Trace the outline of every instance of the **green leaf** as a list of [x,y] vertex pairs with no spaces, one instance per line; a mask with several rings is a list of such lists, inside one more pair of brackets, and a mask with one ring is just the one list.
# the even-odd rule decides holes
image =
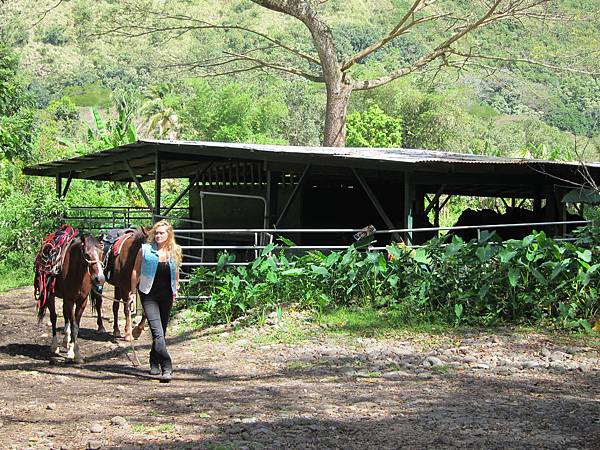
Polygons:
[[275,247],[276,247],[276,244],[272,243],[271,243],[264,247],[261,253],[261,256],[265,256],[272,252]]
[[592,254],[591,250],[587,249],[586,248],[583,252],[577,251],[577,254],[578,258],[588,263],[590,263],[592,259]]
[[498,253],[501,263],[505,264],[509,262],[517,253],[516,251],[512,250],[503,249]]
[[281,275],[288,276],[298,276],[304,274],[304,269],[302,268],[290,268],[292,269],[288,269],[281,272]]
[[320,275],[324,277],[329,277],[331,276],[329,272],[326,268],[321,266],[311,265],[311,269],[313,272],[314,273]]
[[459,303],[458,303],[454,305],[454,312],[457,319],[460,319],[462,315],[463,311],[463,305]]
[[516,287],[520,277],[520,274],[518,270],[514,268],[510,268],[509,271],[508,276],[509,282],[512,287]]
[[416,262],[419,263],[423,264],[427,264],[431,263],[431,260],[427,254],[425,248],[421,247],[417,249],[416,250],[413,257]]
[[289,247],[292,247],[296,245],[294,242],[289,239],[282,236],[281,236],[277,239],[285,245]]
[[269,271],[267,274],[267,281],[268,281],[273,284],[275,284],[278,282],[278,278],[276,273],[273,271]]

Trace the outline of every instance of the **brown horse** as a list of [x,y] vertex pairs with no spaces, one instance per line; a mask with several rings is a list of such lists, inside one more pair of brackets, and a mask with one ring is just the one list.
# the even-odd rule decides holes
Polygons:
[[87,304],[88,296],[92,290],[100,291],[105,280],[102,265],[102,246],[92,235],[84,235],[74,239],[69,245],[64,255],[61,272],[57,275],[54,291],[50,292],[46,300],[40,307],[38,314],[40,322],[44,316],[46,308],[50,311],[53,338],[51,349],[53,353],[58,354],[59,350],[56,325],[57,317],[55,306],[55,297],[63,298],[63,314],[65,322],[65,341],[67,348],[67,359],[74,359],[79,362],[83,360],[80,353],[77,340],[81,318]]
[[[107,282],[115,287],[115,299],[113,303],[113,336],[117,337],[121,337],[118,318],[119,304],[122,302],[126,321],[124,339],[129,342],[132,338],[132,322],[131,315],[132,307],[129,297],[131,285],[131,276],[137,255],[146,238],[147,231],[143,227],[139,230],[133,231],[130,236],[121,243],[116,243],[120,248],[117,256],[109,255],[110,274],[107,278]],[[97,319],[98,331],[105,331],[101,314],[102,304],[102,295],[92,291],[92,303],[95,307],[97,312]],[[108,251],[112,251],[111,247]]]

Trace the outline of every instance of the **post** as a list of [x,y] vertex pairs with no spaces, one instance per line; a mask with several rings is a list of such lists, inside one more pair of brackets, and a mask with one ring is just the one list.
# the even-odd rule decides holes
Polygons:
[[[413,228],[413,224],[414,208],[413,204],[415,195],[414,189],[414,185],[412,181],[412,174],[407,171],[404,174],[404,190],[403,213],[403,228],[409,229]],[[411,231],[405,233],[406,244],[411,244],[413,239],[412,232]]]
[[154,215],[153,222],[156,222],[156,216],[160,215],[161,211],[161,171],[162,167],[161,166],[160,155],[157,150],[155,153],[155,202]]

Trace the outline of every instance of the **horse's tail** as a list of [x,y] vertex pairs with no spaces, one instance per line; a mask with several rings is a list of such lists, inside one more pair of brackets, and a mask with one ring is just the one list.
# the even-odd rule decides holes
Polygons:
[[55,290],[56,276],[47,273],[43,271],[36,270],[34,281],[34,293],[37,303],[37,308],[38,322],[41,322],[44,318],[47,307],[47,301],[50,296],[54,294]]
[[93,289],[90,292],[92,311],[93,312],[97,310],[97,306],[102,304],[102,295],[98,293]]

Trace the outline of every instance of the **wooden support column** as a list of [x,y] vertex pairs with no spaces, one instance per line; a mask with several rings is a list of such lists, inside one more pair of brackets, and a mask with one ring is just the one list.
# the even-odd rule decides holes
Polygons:
[[60,174],[57,174],[56,177],[56,192],[57,198],[61,198],[62,192],[62,178]]
[[144,190],[137,176],[133,171],[127,159],[124,163],[124,164],[130,175],[130,176],[136,185],[148,207],[151,212],[154,212],[154,208],[148,196]]
[[274,172],[267,168],[266,185],[267,215],[268,219],[269,227],[275,226],[275,222],[277,217],[278,201],[278,184],[279,174],[278,172]]
[[[385,212],[381,204],[362,176],[355,170],[357,169],[352,168],[353,173],[359,182],[375,208],[383,220],[386,225],[389,229],[396,229],[393,223],[389,217]],[[401,237],[397,233],[393,233],[392,236],[396,241],[401,241]]]
[[[157,150],[155,153],[155,201],[154,216],[157,216],[161,215],[161,192],[162,170],[162,166],[160,158],[160,154]],[[156,217],[155,217],[153,222],[157,222]]]
[[[414,207],[415,201],[415,187],[412,178],[412,172],[404,172],[404,183],[403,216],[403,227],[408,229],[413,228]],[[413,239],[412,232],[405,232],[405,240],[407,244],[411,244]]]
[[290,196],[287,201],[283,209],[275,223],[275,228],[277,228],[285,216],[297,193],[300,190],[304,183],[305,178],[310,168],[310,163],[305,168],[299,180]]
[[63,191],[62,189],[61,198],[65,198],[70,187],[71,182],[73,173],[71,172],[70,171],[65,185]]

